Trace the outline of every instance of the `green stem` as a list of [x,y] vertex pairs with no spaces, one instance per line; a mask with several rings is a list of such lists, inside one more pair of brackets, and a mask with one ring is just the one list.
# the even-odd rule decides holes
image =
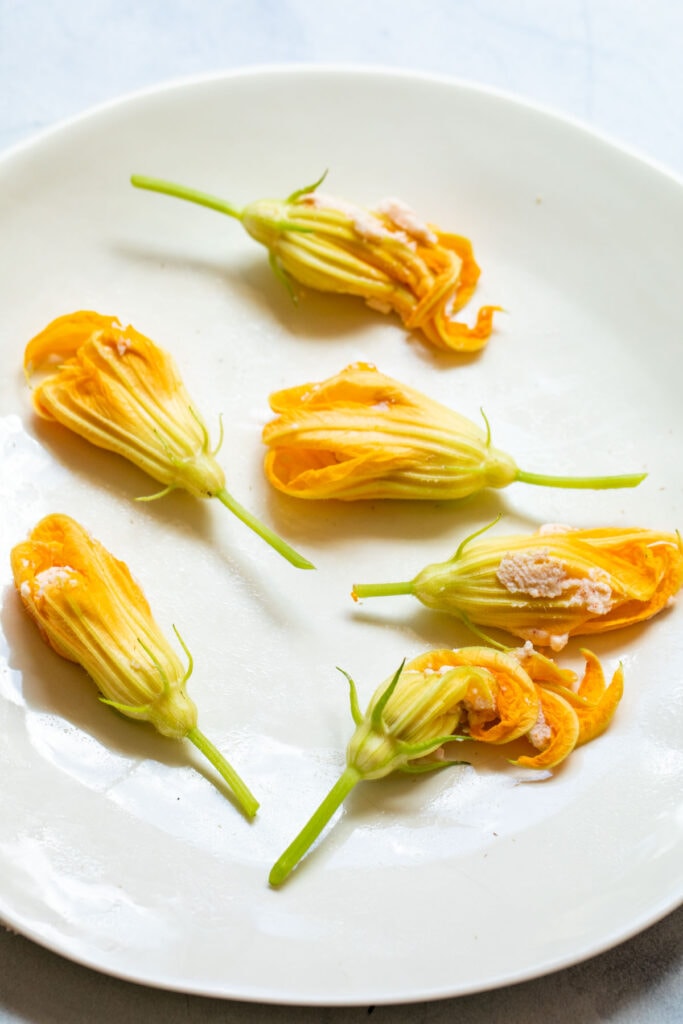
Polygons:
[[369,597],[402,595],[413,594],[413,581],[404,581],[392,583],[360,584],[353,584],[352,595],[355,599],[359,599]]
[[246,525],[265,541],[284,558],[297,568],[304,569],[315,569],[314,564],[297,552],[273,531],[259,520],[239,503],[224,487],[223,488],[215,493],[215,497],[217,498]]
[[353,788],[363,778],[356,768],[348,766],[301,831],[274,864],[269,875],[269,882],[273,887],[282,884],[319,835],[332,816]]
[[598,490],[636,487],[646,477],[646,473],[620,475],[612,476],[584,477],[558,476],[532,473],[518,469],[515,480],[533,485],[577,489],[591,489]]
[[227,783],[244,812],[249,818],[253,818],[260,804],[241,778],[223,755],[196,726],[187,733],[187,737],[213,765]]
[[145,189],[195,203],[241,220],[242,214],[236,207],[226,201],[212,195],[174,183],[158,179],[135,174],[131,176],[131,184],[138,188]]

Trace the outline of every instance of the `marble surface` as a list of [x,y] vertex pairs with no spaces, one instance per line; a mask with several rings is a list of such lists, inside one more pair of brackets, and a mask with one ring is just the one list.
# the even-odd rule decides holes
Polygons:
[[[134,5],[124,0],[0,0],[0,153],[71,116],[110,99],[169,80],[245,66],[283,63],[377,65],[438,73],[500,89],[578,119],[677,174],[683,176],[683,68],[680,61],[683,8],[676,0],[651,0],[647,5],[609,0],[478,0],[343,0],[138,0]],[[463,1024],[611,1021],[615,1024],[672,1024],[680,1020],[683,1003],[683,908],[642,933],[592,959],[550,976],[486,993],[418,1005],[312,1009],[233,1003],[157,991],[111,979],[66,961],[17,935],[0,932],[0,1024],[90,1022],[106,1018],[112,1024],[143,1019],[148,1024],[230,1020],[244,1024],[322,1021],[338,1024],[360,1020],[442,1022],[456,1018]]]

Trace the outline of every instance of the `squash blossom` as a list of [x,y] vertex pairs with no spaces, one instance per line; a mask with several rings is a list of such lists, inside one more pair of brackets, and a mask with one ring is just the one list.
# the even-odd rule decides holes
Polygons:
[[[351,711],[356,728],[346,749],[346,768],[321,804],[272,868],[268,881],[275,886],[284,882],[354,786],[362,780],[380,779],[394,771],[417,774],[464,762],[451,760],[446,753],[448,743],[469,740],[500,745],[520,741],[529,748],[529,754],[521,753],[513,763],[530,768],[552,768],[564,760],[580,741],[584,742],[605,730],[623,692],[621,667],[607,689],[599,662],[591,652],[583,651],[588,667],[578,691],[574,689],[576,674],[561,668],[528,645],[516,651],[499,651],[484,647],[429,651],[404,665],[375,691],[364,715],[360,712],[355,684],[349,676]],[[585,724],[583,735],[578,714],[582,713]]]
[[187,392],[170,355],[132,327],[122,327],[117,319],[89,311],[81,311],[57,318],[27,344],[24,360],[27,377],[36,369],[49,369],[48,374],[32,394],[35,411],[45,419],[55,420],[97,446],[118,453],[165,486],[157,498],[179,487],[200,498],[215,497],[294,566],[313,569],[312,564],[238,503],[225,487],[225,475],[210,448],[208,431]]
[[197,710],[185,688],[193,667],[190,655],[186,671],[155,621],[145,597],[127,567],[67,515],[53,514],[39,521],[26,541],[15,546],[10,555],[15,584],[25,609],[34,620],[45,641],[61,656],[82,666],[97,685],[103,701],[127,717],[151,723],[159,733],[172,739],[188,739],[205,755],[223,777],[246,815],[253,818],[259,804],[232,766],[197,727]]
[[294,192],[285,200],[264,199],[250,203],[241,210],[219,198],[173,183],[134,174],[130,181],[136,187],[170,195],[214,209],[240,221],[247,232],[268,249],[271,266],[295,297],[292,281],[319,291],[358,296],[379,313],[397,313],[408,330],[419,330],[435,347],[467,353],[483,348],[491,334],[493,313],[501,307],[485,306],[480,309],[473,327],[456,320],[456,314],[469,300],[481,275],[468,239],[421,222],[410,208],[398,199],[386,199],[370,210],[316,191],[323,180]]
[[379,372],[372,364],[354,363],[335,376],[318,383],[309,383],[271,394],[270,404],[277,417],[265,426],[262,438],[269,449],[263,466],[269,483],[290,496],[312,499],[403,499],[446,500],[463,498],[486,488],[502,488],[516,481],[547,486],[599,489],[636,486],[646,474],[591,477],[572,477],[535,474],[520,470],[511,456],[493,446],[487,421],[485,431],[464,416]]
[[608,528],[581,530],[551,524],[528,536],[504,536],[475,541],[485,531],[481,530],[464,540],[450,560],[425,567],[412,581],[353,585],[353,599],[411,593],[428,607],[457,616],[475,632],[490,628],[501,629],[534,644],[560,650],[571,636],[598,633],[628,626],[649,619],[670,603],[683,584],[683,545],[680,535],[635,528]]

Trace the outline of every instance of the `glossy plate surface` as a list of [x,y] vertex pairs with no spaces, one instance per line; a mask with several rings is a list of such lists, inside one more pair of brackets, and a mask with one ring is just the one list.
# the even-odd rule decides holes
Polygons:
[[[402,660],[427,648],[472,643],[465,629],[404,597],[354,604],[349,595],[353,582],[408,578],[429,562],[447,558],[466,535],[504,512],[504,532],[532,529],[545,522],[675,529],[683,524],[679,439],[683,434],[680,268],[683,263],[683,192],[678,181],[579,127],[501,96],[432,77],[312,69],[264,70],[172,85],[98,110],[7,155],[0,164],[1,364],[0,915],[9,926],[68,957],[115,975],[173,989],[266,1002],[351,1004],[405,1001],[477,991],[555,970],[610,947],[676,907],[683,889],[683,633],[679,606],[645,626],[593,641],[608,673],[623,661],[627,692],[609,733],[573,755],[560,772],[532,781],[498,755],[475,755],[468,769],[360,785],[315,849],[281,891],[268,889],[268,869],[339,774],[352,724],[340,665],[356,679],[363,703]],[[271,390],[326,377],[361,359],[477,419],[484,408],[496,442],[528,470],[571,473],[650,472],[635,492],[560,492],[520,485],[458,505],[302,504],[270,492],[261,472],[261,434]],[[442,355],[356,300],[309,294],[296,308],[268,268],[265,251],[221,215],[131,188],[130,172],[173,179],[243,204],[254,198],[287,195],[329,168],[325,190],[369,207],[385,195],[400,196],[425,219],[471,238],[484,273],[474,303],[505,306],[488,348],[476,359]],[[258,819],[249,825],[217,790],[189,745],[171,743],[102,706],[82,673],[47,650],[18,604],[8,569],[8,550],[51,510],[70,513],[131,567],[165,630],[176,624],[196,659],[191,689],[204,731],[225,751],[262,801]],[[133,501],[157,486],[123,461],[33,417],[21,366],[24,343],[55,316],[81,308],[117,315],[170,350],[215,436],[224,415],[223,461],[233,493],[317,563],[316,574],[293,570],[222,508],[176,494],[147,505]],[[579,643],[571,643],[560,660],[579,669]]]

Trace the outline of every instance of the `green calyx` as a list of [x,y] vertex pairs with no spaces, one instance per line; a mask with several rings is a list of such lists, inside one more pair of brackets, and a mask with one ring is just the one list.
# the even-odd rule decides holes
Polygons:
[[349,682],[351,714],[356,728],[347,748],[347,764],[342,774],[304,826],[274,864],[268,877],[272,886],[280,886],[307,852],[354,787],[359,781],[382,778],[396,769],[411,774],[421,774],[464,762],[445,759],[413,762],[432,753],[447,743],[469,738],[451,733],[427,738],[414,742],[402,740],[396,733],[396,723],[387,722],[387,708],[399,685],[405,662],[398,669],[389,683],[371,703],[365,715],[361,714],[355,682],[347,673],[340,669]]
[[215,457],[222,444],[224,435],[222,417],[220,421],[219,439],[215,448],[211,451],[209,434],[204,423],[191,406],[189,411],[201,429],[202,435],[202,445],[192,458],[181,459],[164,444],[164,438],[160,437],[170,464],[177,470],[177,479],[159,492],[135,499],[142,502],[149,502],[160,499],[179,487],[200,498],[215,497],[241,521],[295,567],[303,569],[315,569],[313,563],[299,553],[235,499],[225,486],[225,475]]
[[[347,673],[343,673],[349,682],[352,717],[356,725],[356,730],[349,743],[347,750],[348,765],[357,771],[361,779],[377,779],[385,776],[396,770],[404,770],[410,761],[426,756],[453,739],[453,734],[433,736],[416,742],[400,739],[400,729],[387,721],[387,706],[395,693],[405,666],[405,660],[399,667],[389,683],[377,699],[371,702],[365,716],[359,716],[359,707],[355,683]],[[438,769],[447,763],[441,760],[419,766],[421,771]]]
[[149,722],[163,735],[172,739],[187,739],[207,758],[227,784],[240,808],[248,818],[253,818],[259,806],[258,801],[236,771],[223,755],[198,727],[196,707],[185,691],[185,687],[193,671],[194,664],[192,656],[177,628],[172,626],[177,638],[188,660],[187,669],[180,680],[172,683],[157,657],[148,645],[138,638],[138,643],[158,673],[161,684],[161,691],[145,704],[132,705],[104,697],[100,698],[101,702],[128,717]]
[[515,481],[537,486],[543,486],[570,489],[589,489],[596,490],[630,488],[637,486],[646,478],[646,473],[580,477],[533,473],[518,468],[510,456],[493,448],[491,442],[491,429],[489,421],[482,407],[480,411],[486,427],[485,449],[491,453],[491,464],[488,470],[488,477],[485,486],[503,487]]
[[461,542],[451,558],[443,562],[430,564],[423,568],[413,579],[394,582],[362,583],[353,584],[352,597],[356,600],[367,598],[406,595],[414,596],[425,605],[457,616],[465,626],[485,643],[497,647],[502,646],[476,627],[464,608],[459,606],[457,582],[462,578],[467,584],[467,571],[461,576],[460,562],[468,563],[467,550],[472,542],[497,524],[501,517],[500,513],[494,520],[465,537]]
[[[394,771],[422,772],[439,769],[453,763],[441,758],[430,761],[422,760],[452,741],[465,738],[453,733],[459,719],[458,705],[471,681],[473,670],[467,666],[455,667],[446,674],[425,677],[421,672],[403,676],[405,665],[404,661],[384,690],[374,696],[364,716],[359,720],[355,713],[356,730],[347,747],[347,760],[365,779],[378,779]],[[350,684],[352,713],[358,706],[353,680],[347,675]],[[419,760],[419,766],[411,764]]]
[[291,215],[298,201],[315,192],[327,175],[326,170],[317,181],[294,191],[285,200],[267,199],[253,201],[241,209],[229,202],[213,195],[166,180],[133,174],[129,180],[134,187],[166,195],[196,204],[221,213],[239,221],[250,236],[266,247],[269,253],[269,263],[276,276],[286,288],[292,300],[296,303],[298,298],[292,281],[279,262],[276,252],[278,242],[285,233],[312,234],[314,229],[309,224],[301,222]]

